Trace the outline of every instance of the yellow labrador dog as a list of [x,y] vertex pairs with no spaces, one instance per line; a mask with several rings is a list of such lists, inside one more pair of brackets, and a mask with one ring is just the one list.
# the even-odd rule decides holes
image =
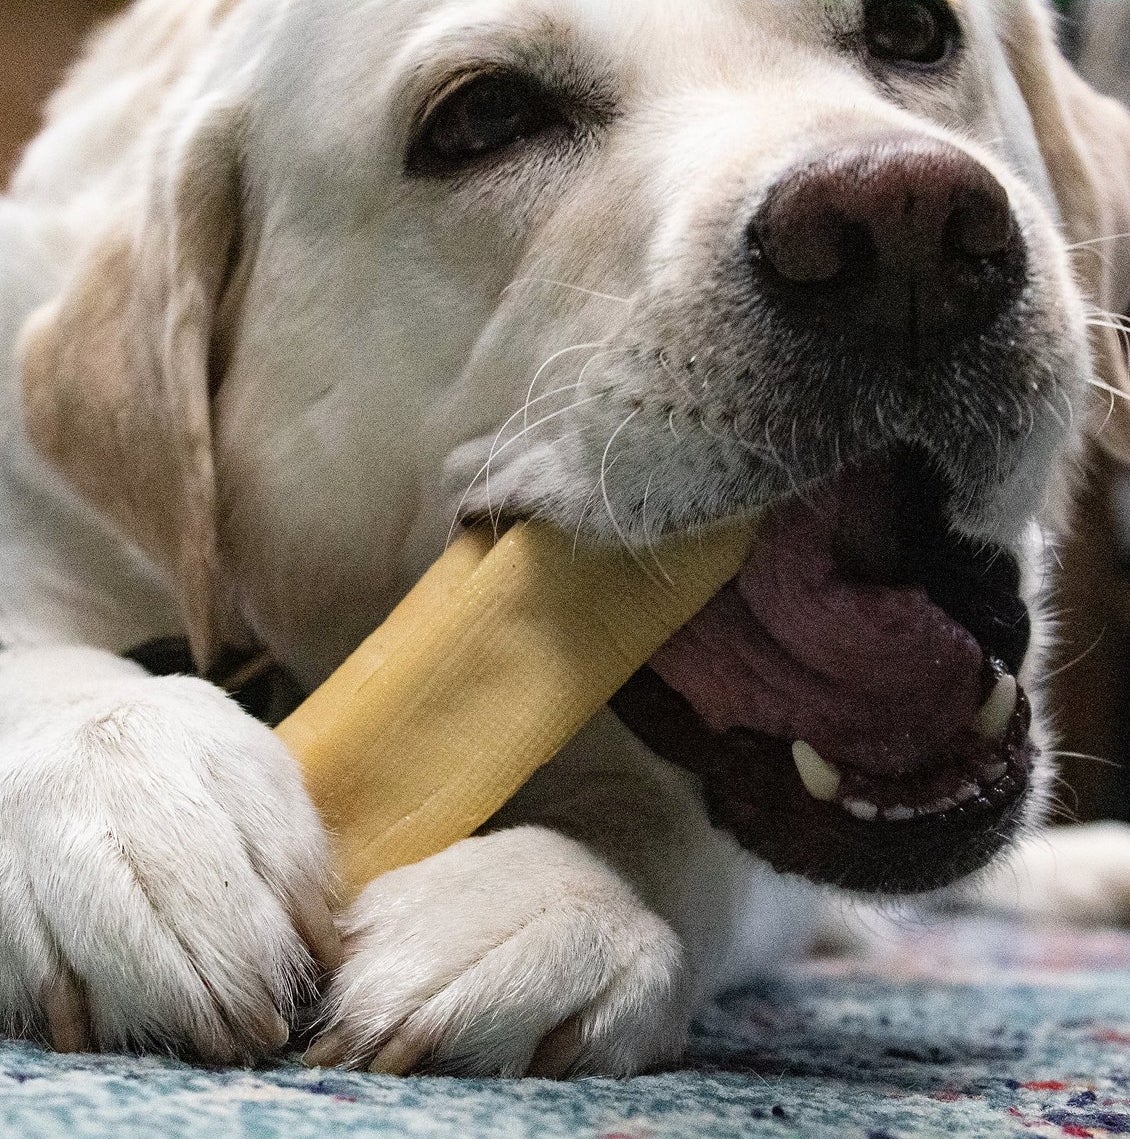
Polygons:
[[[0,461],[0,1025],[68,1048],[173,1047],[216,1060],[252,1059],[282,1048],[320,968],[331,974],[311,1061],[477,1073],[631,1073],[678,1056],[692,1011],[715,991],[804,947],[832,886],[897,895],[939,888],[977,871],[1039,820],[1051,776],[1030,702],[1039,526],[1053,515],[1075,439],[1088,430],[1125,453],[1123,414],[1093,393],[1123,388],[1122,356],[1095,313],[1127,310],[1130,262],[1100,240],[1130,230],[1130,123],[1073,76],[1056,52],[1049,14],[1033,0],[142,0],[102,36],[56,100],[0,211],[0,327],[4,344]],[[321,682],[442,550],[456,518],[544,516],[584,540],[622,543],[649,559],[656,536],[771,507],[757,556],[485,834],[374,883],[334,927],[325,839],[292,760],[270,732],[203,679],[152,676],[119,654],[166,635],[187,635],[202,670],[226,651],[265,648],[307,688]],[[1120,916],[1130,883],[1126,836],[1110,829],[1029,847],[1029,889],[1009,905],[1091,919]]]

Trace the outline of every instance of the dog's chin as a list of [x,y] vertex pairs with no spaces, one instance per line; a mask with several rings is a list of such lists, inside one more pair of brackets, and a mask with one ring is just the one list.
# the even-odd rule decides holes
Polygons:
[[713,821],[778,870],[856,890],[906,894],[940,888],[982,867],[1007,843],[1023,819],[1035,756],[1029,704],[1016,679],[1027,651],[1030,627],[1016,562],[1008,551],[958,536],[948,517],[949,489],[916,454],[906,452],[861,466],[767,513],[754,555],[741,573],[618,694],[612,705],[623,721],[655,752],[698,775]]

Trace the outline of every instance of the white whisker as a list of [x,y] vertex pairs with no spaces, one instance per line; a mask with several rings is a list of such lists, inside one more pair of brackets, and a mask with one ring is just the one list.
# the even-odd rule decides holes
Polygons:
[[508,417],[500,427],[492,443],[487,460],[471,480],[457,507],[448,536],[448,545],[450,545],[461,519],[463,507],[479,479],[488,473],[495,450],[507,428],[514,420],[528,411],[528,407],[553,398],[568,391],[576,390],[579,384],[570,384],[538,397],[531,402],[529,401]]
[[1069,252],[1117,241],[1130,239],[1130,233],[1120,233],[1077,242],[1067,245],[1066,248]]
[[1115,322],[1114,320],[1090,317],[1085,319],[1085,324],[1091,328],[1105,328],[1124,335],[1130,334],[1130,323]]
[[1126,400],[1130,400],[1130,395],[1097,379],[1091,378],[1087,382],[1093,387],[1115,398]]
[[621,433],[626,430],[640,412],[638,407],[627,417],[613,433],[607,444],[602,457],[600,473],[600,489],[607,514],[623,548],[632,559],[651,580],[655,580],[652,572],[629,542],[615,515],[607,485],[607,475],[615,461],[610,466],[608,459],[615,442]]
[[1045,683],[1072,669],[1080,664],[1096,651],[1107,635],[1105,627],[1085,650],[1069,661],[1044,675],[1042,679]]
[[647,520],[647,505],[654,481],[655,474],[653,471],[649,478],[644,494],[641,509],[641,526],[643,534],[644,543],[663,579],[668,585],[674,588],[674,582],[663,566],[659,557],[654,539],[649,535]]
[[[529,387],[523,407],[523,415],[527,415],[537,384],[546,369],[559,359],[569,354],[579,351],[604,347],[606,342],[602,341],[575,345],[560,350],[549,357],[537,370]],[[524,418],[524,423],[528,427],[528,418]]]
[[597,299],[605,300],[628,305],[632,303],[631,299],[548,278],[538,277],[525,277],[513,281],[502,290],[502,296],[521,286],[528,285],[546,285],[588,296]]
[[[601,392],[574,402],[531,423],[529,419],[530,410],[540,404],[568,392],[581,390],[585,374],[596,360],[605,356],[629,353],[632,349],[625,347],[594,352],[583,365],[576,381],[535,397],[533,393],[540,378],[552,363],[570,353],[592,348],[601,349],[607,342],[602,341],[570,346],[555,353],[539,367],[528,389],[524,403],[501,424],[493,440],[486,461],[470,481],[459,502],[449,531],[448,545],[453,538],[460,522],[464,506],[480,479],[484,479],[488,514],[497,529],[506,497],[495,511],[491,487],[491,469],[497,458],[521,440],[528,440],[535,430],[561,416],[602,398]],[[508,429],[520,416],[523,421],[522,431],[503,441]]]
[[496,459],[511,447],[527,438],[529,434],[538,428],[560,417],[604,398],[602,393],[596,393],[540,418],[521,432],[507,440],[501,446],[497,446],[500,436],[496,436],[495,443],[485,465],[484,470],[487,511],[489,516],[494,517],[491,501],[490,480],[491,466]]
[[571,556],[575,559],[585,521],[592,510],[598,493],[600,489],[599,479],[594,485],[586,499],[579,514],[577,525],[575,530]]

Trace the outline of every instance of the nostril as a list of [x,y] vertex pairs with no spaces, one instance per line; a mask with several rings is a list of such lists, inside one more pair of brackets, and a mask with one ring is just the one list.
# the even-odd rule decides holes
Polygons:
[[848,219],[827,196],[818,192],[803,178],[794,178],[776,188],[765,205],[750,224],[747,237],[754,260],[764,262],[784,280],[798,284],[817,284],[831,281],[841,275],[849,260],[849,245],[858,244],[859,233],[851,234]]
[[996,179],[989,176],[978,185],[965,187],[958,193],[949,223],[949,239],[958,251],[968,256],[983,259],[1002,253],[1007,249],[1014,235],[1015,224],[1007,192]]
[[866,337],[871,329],[913,341],[923,334],[967,334],[1001,312],[1020,295],[1026,259],[1006,188],[982,164],[956,146],[930,139],[893,137],[835,149],[786,174],[770,190],[747,229],[747,246],[757,287],[787,317],[819,317],[820,327]]

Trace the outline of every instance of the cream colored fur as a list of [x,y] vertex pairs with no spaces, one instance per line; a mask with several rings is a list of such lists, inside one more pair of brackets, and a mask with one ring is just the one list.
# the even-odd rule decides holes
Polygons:
[[[719,246],[785,168],[852,133],[912,132],[961,146],[1006,185],[1032,254],[1031,305],[1054,385],[1014,468],[980,512],[959,520],[967,531],[1020,547],[1058,483],[1072,421],[1127,453],[1123,413],[1091,398],[1087,304],[1124,311],[1130,290],[1116,261],[1065,247],[1129,229],[1130,136],[1125,115],[1069,77],[1035,2],[964,0],[969,61],[955,87],[880,87],[823,34],[819,0],[590,3],[586,0],[140,0],[96,44],[56,100],[0,211],[0,641],[16,647],[0,656],[0,1027],[43,1032],[59,1047],[167,1044],[221,1060],[276,1050],[318,958],[332,971],[338,954],[323,900],[331,892],[323,837],[293,764],[270,733],[201,681],[150,679],[112,655],[159,635],[187,633],[203,664],[223,645],[267,647],[310,686],[324,678],[442,549],[458,509],[538,511],[571,528],[645,548],[653,533],[733,508],[701,472],[736,464],[742,441],[710,430],[709,400],[686,401],[664,360],[639,346],[719,338],[703,288]],[[375,883],[342,919],[346,960],[332,980],[314,1059],[407,1071],[424,1059],[467,1073],[631,1072],[678,1055],[692,1009],[720,988],[799,951],[835,904],[815,888],[775,876],[710,827],[693,788],[608,717],[603,716],[497,820],[497,830]],[[571,54],[609,83],[621,112],[595,154],[564,155],[452,186],[404,177],[404,150],[421,104],[460,67],[536,45]],[[1126,834],[1112,830],[1071,846],[1072,875],[1124,884],[1092,905],[1065,900],[1053,859],[1031,861],[1036,885],[1023,900],[996,886],[996,903],[1084,918],[1126,917]],[[1105,384],[1125,387],[1124,367],[1109,341],[1094,345]]]

